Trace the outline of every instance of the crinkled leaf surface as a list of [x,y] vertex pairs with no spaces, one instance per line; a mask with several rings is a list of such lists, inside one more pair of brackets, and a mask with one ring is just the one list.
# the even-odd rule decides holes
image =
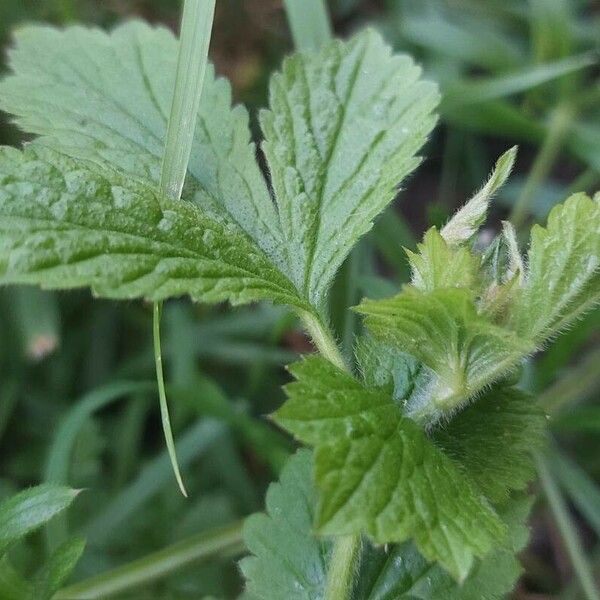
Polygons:
[[280,482],[270,485],[266,500],[266,514],[256,514],[247,519],[244,529],[244,538],[248,548],[253,555],[242,560],[240,566],[247,583],[247,591],[250,597],[265,600],[321,600],[324,596],[327,567],[331,546],[326,540],[319,540],[312,534],[315,506],[315,494],[312,482],[312,456],[309,450],[301,450],[290,458],[282,472]]
[[531,350],[530,346],[521,340],[512,332],[493,324],[478,314],[473,293],[465,288],[439,289],[426,293],[408,286],[398,295],[389,299],[363,302],[357,310],[366,315],[366,325],[375,337],[405,350],[435,372],[439,379],[431,393],[431,402],[443,410],[451,409],[480,391],[518,363],[524,354]]
[[434,226],[425,235],[422,243],[418,244],[418,253],[407,250],[412,273],[412,284],[418,289],[428,292],[438,289],[460,287],[472,289],[477,285],[479,262],[476,256],[466,247],[451,247]]
[[420,80],[420,70],[407,56],[394,56],[377,32],[367,30],[345,43],[334,41],[317,54],[295,55],[284,62],[282,73],[274,76],[270,88],[270,110],[260,114],[265,138],[263,146],[270,168],[292,281],[318,306],[336,271],[358,238],[370,229],[373,220],[394,197],[398,183],[419,164],[420,159],[415,156],[436,122],[432,112],[439,100],[435,85]]
[[455,578],[464,580],[476,557],[484,556],[505,533],[504,525],[489,504],[458,465],[428,440],[424,432],[411,420],[404,417],[401,408],[386,389],[369,388],[321,358],[312,357],[290,367],[297,380],[286,387],[289,400],[275,415],[275,420],[305,443],[315,446],[315,469],[319,496],[317,524],[322,534],[344,534],[365,532],[378,543],[399,542],[412,538],[423,555],[429,560],[439,561]]
[[[135,21],[119,26],[111,33],[75,26],[60,30],[49,27],[31,26],[20,29],[15,36],[15,47],[9,52],[9,64],[14,73],[0,83],[0,108],[15,115],[17,125],[25,131],[39,135],[42,143],[73,156],[111,164],[126,173],[158,185],[168,118],[174,89],[177,57],[177,40],[169,30]],[[247,232],[278,265],[281,237],[278,230],[277,216],[263,177],[255,160],[254,145],[250,143],[247,111],[242,107],[231,108],[231,89],[226,79],[215,79],[214,69],[210,64],[204,77],[203,92],[188,171],[189,175],[185,197],[193,196],[206,209],[229,217]]]
[[528,268],[523,287],[514,307],[511,322],[518,334],[539,344],[559,332],[600,302],[600,194],[593,199],[583,194],[575,194],[550,212],[546,228],[535,224],[531,233],[531,242],[527,258]]
[[[274,77],[271,92],[271,108],[262,118],[273,185],[278,200],[275,205],[256,161],[245,109],[231,106],[231,92],[227,81],[215,79],[213,68],[207,69],[184,197],[199,204],[204,215],[236,226],[247,234],[280,272],[292,281],[302,296],[317,307],[336,271],[356,240],[370,228],[373,218],[393,199],[396,184],[419,163],[415,155],[436,121],[431,112],[438,101],[434,85],[420,81],[420,71],[407,56],[393,56],[378,34],[371,31],[357,36],[347,43],[335,41],[318,54],[291,57],[284,65],[283,73]],[[112,166],[150,186],[157,184],[173,88],[177,49],[176,38],[167,30],[132,21],[108,33],[76,26],[62,31],[47,27],[26,27],[19,31],[9,61],[14,74],[0,83],[0,107],[16,115],[16,122],[23,130],[42,136],[36,143],[50,146],[74,157]]]
[[229,300],[234,303],[265,299],[304,307],[289,280],[282,275],[238,226],[206,215],[196,204],[184,201],[174,202],[158,196],[154,189],[109,169],[73,160],[49,150],[29,149],[24,153],[4,147],[0,152],[0,283],[34,283],[53,288],[91,287],[97,295],[112,298],[146,298],[157,300],[172,296],[188,294],[194,299],[211,302]]

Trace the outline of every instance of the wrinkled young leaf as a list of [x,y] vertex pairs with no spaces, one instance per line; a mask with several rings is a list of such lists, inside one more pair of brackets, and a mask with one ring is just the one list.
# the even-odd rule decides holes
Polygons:
[[412,285],[422,291],[429,292],[439,289],[460,287],[470,289],[474,289],[477,284],[479,265],[479,259],[466,247],[452,247],[434,227],[426,232],[422,243],[417,244],[418,254],[406,249],[411,267],[412,275]]
[[420,80],[420,69],[406,56],[394,56],[377,32],[367,30],[345,43],[337,41],[327,45],[320,53],[296,55],[284,61],[282,73],[274,76],[270,88],[270,110],[261,112],[261,122],[265,138],[263,146],[271,172],[291,277],[294,282],[315,305],[319,305],[335,273],[356,241],[371,228],[373,220],[394,197],[398,183],[421,162],[416,155],[436,122],[432,112],[439,100],[435,85]]
[[550,212],[546,228],[536,225],[532,229],[530,246],[527,258],[527,274],[511,316],[511,324],[519,335],[539,345],[571,324],[575,320],[600,302],[600,194],[593,199],[583,194],[575,194]]
[[[320,538],[312,532],[313,518],[317,502],[317,494],[312,481],[312,454],[308,451],[302,450],[290,459],[283,471],[279,482],[271,485],[267,498],[267,514],[252,515],[247,521],[243,535],[252,555],[241,560],[241,569],[246,579],[246,596],[259,600],[320,600],[324,597],[332,543],[331,538]],[[424,559],[412,542],[394,545],[376,547],[363,540],[352,597],[358,599],[367,598],[374,600],[501,600],[513,587],[522,570],[515,555],[526,543],[528,532],[525,523],[531,502],[523,497],[508,502],[500,511],[501,517],[509,526],[509,538],[482,560],[476,562],[472,571],[463,583],[459,584],[439,566]]]
[[[41,136],[41,142],[76,158],[85,158],[101,163],[108,163],[128,174],[158,185],[168,118],[174,89],[178,47],[176,37],[166,28],[153,28],[142,22],[134,21],[120,26],[110,33],[74,25],[62,30],[42,26],[23,27],[15,35],[15,47],[9,52],[9,65],[14,73],[0,83],[0,108],[15,115],[17,125],[25,131]],[[193,196],[206,209],[234,220],[277,264],[281,239],[274,207],[255,157],[254,147],[250,140],[247,111],[242,107],[231,108],[230,84],[225,79],[215,79],[214,68],[209,64],[204,79],[203,92],[188,171],[189,177],[185,197]]]
[[35,283],[50,288],[91,287],[98,296],[114,298],[145,298],[156,300],[187,293],[194,299],[210,302],[228,300],[239,303],[262,299],[302,306],[291,283],[280,273],[239,227],[210,218],[191,202],[174,202],[158,196],[154,189],[111,170],[73,160],[51,151],[30,148],[23,153],[4,147],[0,152],[0,283]]
[[396,346],[411,354],[434,372],[439,379],[430,391],[431,403],[440,410],[450,410],[470,398],[518,364],[524,354],[531,350],[528,344],[519,339],[514,333],[493,324],[478,314],[473,293],[466,288],[438,289],[428,293],[424,293],[412,287],[407,287],[394,298],[375,301],[365,300],[356,310],[366,315],[366,324],[371,333],[378,339]]
[[289,400],[275,414],[274,419],[303,442],[315,446],[315,467],[319,498],[317,513],[317,526],[322,534],[336,535],[365,532],[378,543],[399,542],[412,538],[427,560],[437,561],[456,578],[462,580],[467,576],[475,558],[484,556],[506,533],[503,523],[485,499],[458,465],[428,440],[423,431],[411,420],[404,417],[400,406],[385,389],[367,388],[354,378],[321,358],[312,357],[293,365],[290,370],[297,380],[286,387]]
[[267,514],[256,514],[247,519],[244,529],[244,539],[252,555],[242,560],[240,566],[247,583],[247,592],[250,597],[262,600],[320,600],[325,590],[327,568],[331,547],[329,541],[317,539],[312,532],[316,499],[312,483],[312,454],[307,450],[301,450],[290,458],[281,474],[279,482],[271,485],[267,493],[266,504]]
[[513,167],[518,147],[514,146],[498,159],[493,170],[484,186],[461,208],[457,211],[446,225],[441,229],[441,235],[450,245],[456,245],[467,242],[472,239],[484,222],[487,215],[488,207],[492,197],[507,180]]
[[75,498],[79,492],[68,488],[49,484],[44,484],[21,492],[11,497],[0,504],[0,557],[11,544],[37,529],[69,506]]

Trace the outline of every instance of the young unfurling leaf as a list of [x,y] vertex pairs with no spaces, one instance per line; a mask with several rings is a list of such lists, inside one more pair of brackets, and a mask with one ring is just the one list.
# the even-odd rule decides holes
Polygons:
[[550,212],[546,228],[534,225],[531,235],[531,243],[527,257],[526,276],[511,313],[509,323],[521,337],[532,340],[538,346],[570,325],[574,320],[583,315],[600,302],[600,194],[592,199],[584,194],[576,194]]

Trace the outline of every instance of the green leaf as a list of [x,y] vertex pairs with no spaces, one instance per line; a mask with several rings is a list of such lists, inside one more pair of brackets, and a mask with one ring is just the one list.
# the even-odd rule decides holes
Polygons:
[[290,458],[281,474],[280,481],[270,486],[266,498],[267,514],[255,514],[247,519],[244,529],[244,539],[248,548],[253,555],[242,560],[240,566],[247,582],[247,590],[250,597],[265,600],[279,600],[283,598],[294,600],[316,600],[323,597],[326,580],[326,572],[331,546],[327,541],[316,539],[312,533],[316,496],[312,483],[312,452],[301,450]]
[[65,542],[56,550],[37,574],[33,583],[33,588],[30,597],[31,600],[50,600],[56,592],[68,578],[72,572],[80,558],[85,548],[85,539],[76,537]]
[[550,212],[546,229],[538,225],[533,226],[527,261],[528,267],[524,283],[511,314],[511,325],[520,336],[532,340],[536,345],[540,345],[564,329],[600,302],[600,196],[591,199],[584,194],[576,194]]
[[[279,482],[270,486],[267,501],[267,514],[252,515],[247,521],[244,537],[252,555],[243,559],[240,565],[246,580],[246,592],[249,598],[265,600],[278,600],[285,597],[295,600],[317,600],[324,597],[332,543],[326,538],[318,538],[312,531],[312,522],[318,498],[312,480],[312,457],[310,452],[302,450],[291,458],[283,471]],[[530,498],[519,497],[512,499],[501,508],[500,514],[509,527],[509,536],[503,544],[484,559],[475,563],[473,570],[462,584],[458,584],[439,566],[426,560],[411,542],[388,546],[374,546],[365,541],[362,545],[358,571],[352,597],[375,600],[501,600],[511,591],[522,570],[515,553],[522,549],[528,539],[529,531],[525,524],[531,504]]]
[[[170,31],[134,21],[119,26],[111,33],[75,26],[60,30],[49,27],[31,26],[21,28],[15,35],[15,45],[9,54],[9,64],[14,74],[0,83],[0,108],[16,116],[16,124],[24,131],[42,136],[40,142],[77,158],[85,158],[101,164],[109,163],[125,173],[158,186],[168,118],[173,96],[177,63],[177,40]],[[183,197],[195,199],[206,211],[234,221],[280,266],[281,237],[276,212],[263,177],[256,162],[254,145],[250,141],[247,111],[242,107],[231,108],[230,84],[225,79],[215,79],[214,68],[209,64],[205,74],[202,96],[188,170],[189,178]]]
[[532,453],[542,445],[546,428],[546,418],[531,396],[513,388],[496,388],[487,392],[432,435],[435,443],[464,466],[469,475],[492,502],[505,502],[511,490],[522,490],[535,474]]
[[462,584],[458,584],[438,566],[427,562],[418,552],[412,543],[406,543],[392,547],[387,552],[367,547],[363,553],[360,569],[360,576],[354,591],[354,598],[368,598],[372,600],[465,600],[503,600],[512,590],[522,571],[521,566],[515,554],[523,548],[529,536],[529,531],[525,524],[531,505],[531,500],[527,498],[518,498],[510,501],[502,510],[502,517],[508,522],[510,535],[505,544],[476,563],[471,574]]
[[409,286],[394,298],[375,301],[365,300],[356,310],[366,315],[366,324],[372,334],[378,339],[398,347],[411,354],[437,375],[437,380],[429,391],[430,403],[424,407],[424,418],[428,416],[427,411],[438,410],[443,412],[452,410],[513,369],[531,348],[513,333],[491,323],[478,314],[472,291],[463,288],[439,289],[426,294]]
[[49,484],[44,484],[18,493],[0,504],[0,557],[10,545],[41,526],[70,505],[79,492],[68,488]]
[[290,370],[297,380],[286,387],[289,400],[275,414],[275,420],[303,442],[316,446],[315,459],[316,480],[320,495],[317,511],[317,526],[323,535],[367,533],[376,543],[399,542],[412,538],[422,554],[429,560],[436,560],[457,579],[464,581],[476,557],[483,557],[504,534],[504,525],[489,504],[458,465],[428,440],[423,431],[412,421],[403,416],[400,406],[385,389],[367,388],[351,376],[319,357],[312,357],[292,366]]
[[486,183],[463,207],[459,209],[441,231],[441,236],[451,245],[460,244],[471,240],[485,221],[489,204],[492,197],[508,178],[513,167],[518,147],[514,146],[498,158],[493,170]]
[[282,73],[273,77],[270,88],[270,111],[261,112],[261,123],[266,138],[263,146],[269,165],[278,208],[290,276],[295,284],[316,306],[320,305],[335,273],[356,241],[372,227],[373,220],[395,197],[398,183],[421,162],[416,155],[436,122],[432,112],[439,101],[435,85],[420,80],[420,71],[407,56],[394,56],[377,33],[368,29],[347,42],[333,41],[319,53],[293,56],[284,62]]
[[153,300],[188,294],[194,299],[209,302],[228,300],[235,304],[263,299],[304,307],[291,284],[239,227],[207,215],[195,204],[183,201],[175,202],[158,196],[154,189],[121,175],[114,170],[76,161],[47,150],[29,148],[25,153],[4,147],[0,152],[0,283],[34,283],[50,288],[68,288],[90,286],[98,296],[113,298],[147,298]]
[[417,245],[419,253],[414,253],[407,248],[406,252],[411,266],[413,286],[427,292],[442,288],[462,287],[472,289],[476,285],[478,274],[479,260],[465,247],[452,247],[437,230],[434,226],[426,232],[422,242]]

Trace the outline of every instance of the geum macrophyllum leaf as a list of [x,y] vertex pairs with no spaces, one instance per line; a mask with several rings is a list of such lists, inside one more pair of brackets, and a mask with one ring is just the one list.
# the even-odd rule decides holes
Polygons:
[[0,283],[34,283],[50,288],[67,288],[90,286],[98,296],[113,298],[146,298],[156,301],[172,296],[187,295],[206,302],[230,301],[234,304],[264,299],[307,309],[289,280],[282,275],[247,235],[237,226],[207,215],[195,204],[183,201],[174,202],[158,195],[154,189],[107,168],[74,160],[49,150],[30,148],[23,153],[10,148],[1,148],[0,153]]
[[[16,116],[15,122],[24,131],[41,136],[38,142],[75,157],[110,165],[127,174],[158,187],[168,120],[175,82],[178,43],[171,31],[161,27],[155,28],[137,20],[119,26],[109,33],[79,26],[57,29],[45,26],[27,26],[16,31],[14,48],[9,51],[9,65],[14,73],[0,82],[0,108]],[[255,147],[250,141],[247,110],[240,106],[231,108],[231,89],[227,79],[215,79],[214,66],[207,65],[184,196],[196,200],[205,210],[237,223],[269,256],[280,267],[281,237],[276,213],[264,179],[255,158]]]
[[261,513],[250,516],[244,526],[244,539],[252,556],[242,559],[240,566],[247,583],[247,593],[253,598],[264,600],[316,600],[324,597],[328,563],[331,552],[331,543],[315,537],[312,530],[316,503],[316,496],[312,480],[312,456],[309,450],[300,450],[288,460],[277,483],[271,484],[266,497],[266,514]]
[[440,98],[435,85],[421,80],[419,68],[406,56],[395,56],[377,33],[368,29],[346,43],[334,41],[317,54],[295,55],[285,61],[281,74],[274,75],[270,87],[270,110],[261,112],[261,123],[265,137],[263,145],[271,173],[291,278],[315,306],[320,306],[335,273],[357,240],[371,228],[373,220],[395,197],[398,183],[419,164],[421,158],[415,157],[437,120],[432,113]]
[[366,326],[375,338],[396,346],[412,355],[435,373],[428,391],[429,401],[420,406],[421,412],[410,416],[420,421],[435,420],[440,414],[452,411],[518,365],[523,356],[532,350],[529,344],[520,339],[512,332],[493,324],[478,314],[473,292],[464,288],[447,288],[424,292],[407,285],[400,294],[389,299],[375,301],[365,300],[355,309],[366,316]]
[[317,525],[320,533],[334,535],[366,533],[377,543],[399,542],[412,539],[427,560],[437,561],[457,579],[464,580],[476,557],[484,557],[505,534],[505,525],[459,465],[432,444],[415,422],[403,416],[401,408],[386,389],[368,388],[353,377],[318,357],[311,357],[291,366],[290,370],[297,380],[285,387],[289,400],[274,415],[275,420],[303,442],[315,446],[315,468],[319,499],[317,513]]
[[[369,230],[375,217],[395,197],[397,183],[419,164],[415,156],[435,123],[432,111],[439,101],[435,85],[420,80],[420,71],[407,56],[393,56],[378,34],[368,30],[347,42],[333,41],[318,53],[292,57],[284,62],[283,74],[274,76],[271,87],[271,109],[260,117],[266,139],[264,144],[276,198],[275,204],[256,161],[245,108],[231,108],[230,84],[214,77],[214,68],[207,69],[183,198],[198,203],[206,215],[233,225],[247,234],[282,274],[292,281],[301,296],[318,308],[339,265],[362,234]],[[176,69],[177,41],[168,30],[131,21],[109,33],[77,26],[59,30],[47,27],[25,27],[19,31],[8,61],[14,73],[0,83],[0,107],[16,116],[16,123],[25,131],[42,136],[37,142],[76,157],[111,166],[149,185],[157,186]]]
[[[246,581],[246,596],[259,600],[319,600],[325,597],[326,577],[331,558],[332,539],[318,536],[313,530],[313,520],[317,505],[317,494],[312,477],[313,457],[309,450],[301,450],[285,465],[278,482],[271,484],[267,493],[266,512],[253,515],[247,519],[244,529],[244,538],[251,555],[241,560],[240,567]],[[504,504],[498,513],[509,526],[509,534],[506,540],[483,559],[476,562],[470,574],[462,583],[458,583],[440,566],[425,559],[411,542],[385,546],[374,546],[364,540],[360,550],[359,567],[351,596],[356,599],[391,600],[501,600],[511,591],[522,570],[515,554],[526,544],[529,534],[525,523],[531,503],[529,499],[517,497]]]
[[593,199],[583,194],[576,194],[551,210],[546,228],[536,225],[532,228],[530,248],[528,252],[526,274],[511,311],[508,324],[522,337],[531,340],[538,347],[566,328],[575,320],[600,303],[600,194]]

